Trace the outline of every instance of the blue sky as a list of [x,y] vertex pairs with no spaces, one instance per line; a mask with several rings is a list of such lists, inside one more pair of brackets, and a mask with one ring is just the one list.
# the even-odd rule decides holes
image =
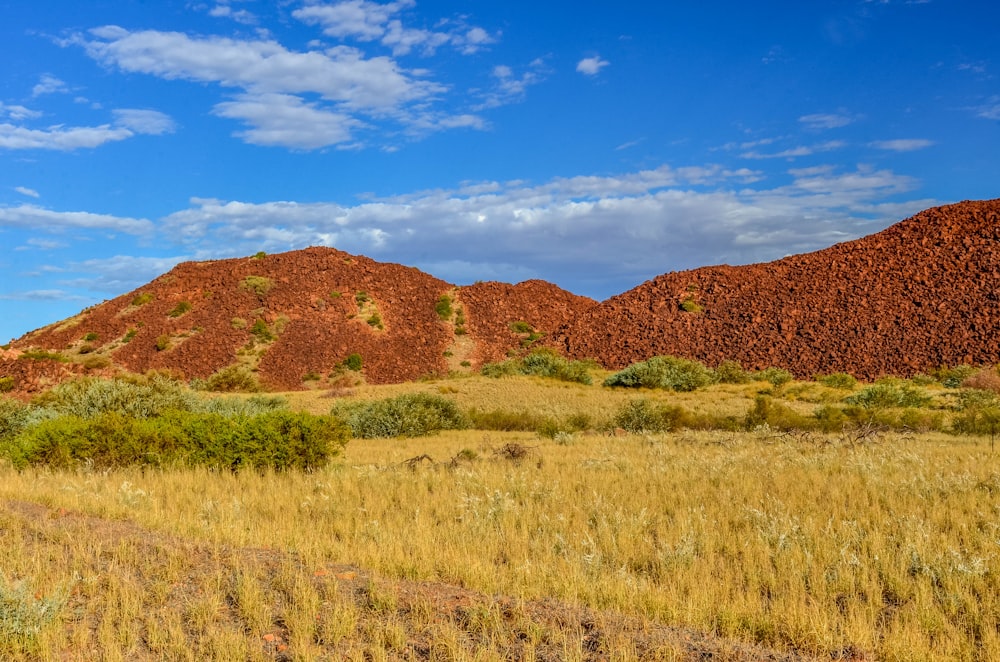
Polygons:
[[1000,196],[1000,11],[989,3],[936,0],[777,2],[539,2],[311,0],[0,2],[0,277],[0,340],[12,338],[135,288],[184,260],[229,257],[323,245],[417,267],[454,283],[541,278],[601,300],[665,272],[712,264],[766,261],[867,235],[930,205]]

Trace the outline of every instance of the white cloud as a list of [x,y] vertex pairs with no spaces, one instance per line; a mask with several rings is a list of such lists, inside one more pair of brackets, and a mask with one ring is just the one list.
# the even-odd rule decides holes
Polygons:
[[598,56],[593,57],[585,58],[579,61],[576,67],[576,71],[584,74],[590,76],[598,74],[602,68],[607,66],[611,63]]
[[109,294],[116,296],[145,284],[173,268],[177,264],[192,258],[185,256],[155,257],[142,257],[123,255],[119,255],[104,259],[94,259],[71,263],[66,271],[87,274],[83,278],[63,280],[63,285]]
[[330,145],[345,143],[351,139],[353,129],[363,126],[361,122],[341,113],[333,112],[305,102],[300,97],[284,94],[265,94],[253,95],[245,94],[232,101],[216,104],[214,113],[223,117],[244,120],[251,128],[238,134],[248,143],[260,145],[283,146],[302,149],[315,149]]
[[24,246],[19,246],[16,250],[26,250],[35,248],[45,250],[51,250],[65,248],[69,245],[64,242],[48,239],[44,239],[36,237],[27,239]]
[[472,54],[497,41],[497,37],[478,26],[466,26],[464,22],[442,21],[436,26],[447,30],[406,27],[398,15],[417,4],[412,0],[400,0],[383,4],[364,0],[344,0],[328,4],[313,2],[291,13],[294,17],[309,25],[319,25],[326,35],[340,39],[352,38],[362,42],[378,41],[391,49],[394,55],[404,55],[418,49],[424,56],[431,55],[441,46],[451,45],[464,54]]
[[775,153],[762,153],[755,151],[746,152],[740,155],[742,158],[751,159],[765,159],[784,158],[789,159],[842,149],[847,144],[843,141],[836,140],[807,146],[799,146],[795,147]]
[[172,133],[175,129],[175,122],[167,115],[156,110],[136,109],[118,109],[112,111],[115,118],[115,124],[130,130],[137,134],[154,135],[161,135],[167,133]]
[[66,127],[58,125],[43,129],[31,129],[4,123],[0,125],[0,149],[47,149],[67,151],[83,148],[94,148],[109,142],[124,140],[133,136],[133,132],[124,127],[113,127],[107,124],[95,127]]
[[[431,107],[449,88],[426,78],[426,71],[405,70],[389,57],[367,57],[358,49],[345,46],[300,52],[292,51],[272,40],[241,40],[218,37],[191,37],[182,33],[153,31],[131,32],[111,25],[93,30],[91,39],[78,39],[92,57],[105,64],[129,72],[145,73],[165,78],[211,83],[239,90],[234,99],[217,104],[214,109],[217,115],[244,121],[250,128],[237,134],[253,144],[280,145],[298,149],[314,149],[330,145],[357,146],[354,129],[376,127],[387,121],[398,123],[411,132],[446,129],[456,124],[455,120],[442,121],[444,115]],[[312,11],[325,10],[328,6],[309,6]]]
[[15,121],[19,121],[27,119],[34,119],[42,116],[41,112],[32,110],[20,105],[6,105],[0,101],[0,118],[5,117]]
[[32,90],[32,96],[37,97],[46,94],[61,93],[65,93],[70,90],[63,81],[49,74],[44,74],[41,78],[38,84],[35,85]]
[[68,229],[97,229],[118,231],[134,235],[149,234],[153,229],[153,224],[149,220],[83,212],[60,212],[48,210],[34,205],[21,205],[14,207],[0,207],[0,227],[9,227],[36,230],[43,229],[50,232]]
[[992,97],[988,103],[975,109],[977,117],[993,120],[1000,120],[1000,97]]
[[168,116],[153,110],[120,109],[112,112],[115,118],[114,123],[90,127],[67,127],[63,125],[56,125],[38,129],[6,123],[0,123],[0,149],[41,149],[65,151],[89,148],[95,148],[107,143],[125,140],[139,134],[158,135],[173,131],[174,123]]
[[21,186],[17,186],[13,188],[17,192],[23,195],[34,198],[39,198],[40,194],[36,190],[29,188]]
[[581,176],[555,179],[539,184],[484,182],[460,187],[371,200],[354,205],[281,201],[257,204],[206,200],[161,219],[164,235],[180,240],[190,253],[202,258],[288,250],[313,245],[325,245],[382,259],[414,265],[446,278],[467,282],[471,273],[515,273],[524,277],[540,277],[606,294],[666,271],[722,262],[739,263],[763,261],[815,249],[876,231],[907,214],[932,205],[935,201],[896,199],[916,187],[916,181],[887,171],[863,168],[844,173],[831,166],[788,171],[792,183],[776,187],[749,186],[761,180],[761,173],[710,166],[679,168],[663,167],[611,176]]
[[799,117],[799,122],[805,125],[808,129],[819,130],[837,128],[849,125],[854,122],[856,118],[845,113],[832,113],[810,114]]
[[906,152],[919,150],[935,145],[934,141],[925,139],[892,139],[894,140],[875,141],[869,144],[873,147],[884,150],[900,152]]
[[495,65],[491,73],[495,82],[492,88],[480,93],[482,102],[474,107],[478,110],[493,108],[522,101],[526,96],[528,87],[542,82],[545,78],[546,66],[543,60],[537,59],[528,65],[528,70],[519,75],[509,65]]
[[218,18],[228,18],[245,25],[253,25],[257,23],[257,17],[249,11],[244,9],[236,10],[226,4],[218,4],[209,10],[209,15]]

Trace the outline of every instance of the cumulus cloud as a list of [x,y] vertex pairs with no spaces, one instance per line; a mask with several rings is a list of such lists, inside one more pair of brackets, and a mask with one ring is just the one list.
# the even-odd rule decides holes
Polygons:
[[113,111],[115,119],[114,123],[90,127],[67,127],[63,125],[55,125],[44,128],[32,128],[6,123],[0,123],[0,149],[40,149],[66,151],[88,148],[95,148],[107,143],[125,140],[139,134],[158,135],[172,131],[174,127],[173,121],[167,116],[156,111],[146,110],[121,109]]
[[415,50],[426,56],[434,54],[437,49],[449,44],[464,54],[472,54],[497,41],[497,37],[478,26],[467,26],[464,22],[442,21],[433,29],[407,27],[398,16],[407,9],[413,8],[416,4],[413,0],[400,0],[383,4],[364,0],[344,0],[328,4],[313,2],[291,13],[294,17],[307,24],[320,26],[326,35],[340,39],[352,38],[362,42],[377,41],[391,49],[394,55],[406,55]]
[[899,152],[906,152],[919,150],[935,145],[934,141],[926,139],[896,139],[892,140],[876,141],[870,145],[878,149]]
[[17,186],[13,188],[17,192],[23,195],[34,198],[39,198],[40,194],[36,190],[29,188],[21,186]]
[[607,66],[611,63],[598,56],[581,59],[576,66],[576,71],[589,76],[593,76],[598,74],[602,68]]
[[676,168],[666,167],[617,175],[558,178],[540,184],[485,182],[444,190],[375,199],[352,205],[282,201],[263,203],[204,200],[161,220],[165,235],[181,241],[187,252],[202,258],[325,245],[382,259],[411,264],[457,282],[469,282],[469,274],[516,274],[518,278],[541,277],[602,297],[663,272],[723,262],[738,263],[761,261],[819,248],[875,231],[907,214],[934,204],[932,200],[894,200],[917,186],[915,181],[888,171],[863,168],[843,173],[832,167],[790,170],[791,183],[772,188],[748,186],[762,179],[759,172],[710,166]]
[[61,212],[49,210],[33,205],[21,205],[14,207],[0,207],[0,227],[30,229],[34,230],[43,229],[50,232],[68,229],[97,229],[118,231],[133,235],[149,234],[153,229],[153,223],[146,219],[138,219],[86,212]]
[[45,74],[41,78],[38,84],[35,85],[32,90],[32,96],[36,97],[47,94],[60,93],[64,93],[70,90],[63,81],[49,74]]
[[243,9],[236,10],[224,2],[216,5],[209,10],[209,15],[218,18],[228,18],[245,25],[253,25],[257,23],[257,17],[250,11]]
[[[177,32],[142,31],[132,32],[114,25],[92,30],[89,37],[76,39],[94,59],[123,71],[220,85],[238,90],[232,99],[215,105],[215,114],[245,122],[250,128],[236,134],[253,144],[278,145],[299,149],[314,149],[331,145],[355,146],[355,130],[394,120],[409,131],[436,130],[469,125],[467,113],[461,120],[431,109],[433,104],[449,88],[426,78],[426,72],[405,70],[389,57],[366,57],[361,50],[343,45],[323,50],[293,51],[272,40],[243,40],[218,37],[193,37]],[[324,12],[333,6],[307,6],[311,12]],[[354,23],[351,30],[365,34],[363,23]]]

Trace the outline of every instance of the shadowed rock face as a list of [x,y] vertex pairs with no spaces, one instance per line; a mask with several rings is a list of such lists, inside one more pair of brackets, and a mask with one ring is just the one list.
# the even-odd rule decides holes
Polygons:
[[[85,310],[73,318],[30,333],[11,344],[14,350],[37,348],[63,350],[89,344],[97,354],[102,348],[116,366],[135,372],[164,369],[180,372],[187,378],[204,377],[239,361],[246,345],[256,340],[254,324],[264,325],[277,339],[261,346],[258,377],[268,387],[283,389],[300,388],[307,373],[325,374],[354,352],[363,357],[365,379],[373,383],[401,382],[448,371],[445,354],[456,340],[453,326],[439,319],[434,306],[442,294],[451,294],[464,309],[469,337],[475,343],[469,357],[472,367],[519,347],[520,337],[509,328],[513,321],[524,320],[549,335],[576,313],[597,303],[538,280],[514,286],[496,283],[483,283],[461,289],[413,268],[379,262],[327,248],[310,248],[281,254],[217,261],[184,263],[137,290]],[[80,365],[29,360],[10,353],[0,357],[0,375],[13,376],[21,392],[33,392],[81,371]]]
[[[1000,363],[1000,200],[962,203],[928,210],[869,237],[765,264],[711,267],[665,274],[600,304],[539,280],[512,285],[492,281],[459,288],[410,267],[379,262],[327,248],[311,248],[277,255],[183,264],[137,290],[88,309],[73,318],[27,334],[0,356],[0,375],[13,378],[17,392],[30,393],[84,371],[80,365],[18,358],[18,349],[78,350],[84,344],[112,359],[113,366],[137,372],[163,368],[202,378],[237,362],[255,338],[254,325],[263,326],[277,339],[258,347],[260,381],[277,390],[300,388],[307,373],[325,374],[354,352],[363,356],[365,378],[372,383],[401,382],[448,371],[447,356],[459,353],[473,369],[522,349],[527,327],[574,358],[593,358],[613,369],[663,353],[697,359],[712,366],[731,358],[750,370],[779,365],[804,378],[817,373],[848,372],[867,380],[885,374],[906,376],[942,365]],[[453,323],[440,320],[434,304],[447,293],[465,316],[463,343],[457,343]]]
[[731,358],[754,370],[779,365],[804,378],[816,373],[847,372],[868,380],[886,374],[906,376],[942,365],[1000,363],[1000,200],[962,203],[926,210],[879,233],[813,253],[789,257],[774,262],[737,267],[718,266],[665,274],[604,302],[577,317],[559,331],[555,340],[574,358],[595,357],[610,368],[619,368],[655,355],[668,354],[698,359],[712,366]]

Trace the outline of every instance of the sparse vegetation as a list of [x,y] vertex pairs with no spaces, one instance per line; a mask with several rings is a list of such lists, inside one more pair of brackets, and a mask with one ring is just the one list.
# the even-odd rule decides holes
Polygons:
[[435,312],[442,321],[447,321],[451,319],[453,313],[452,302],[452,298],[446,294],[442,294],[437,301],[435,305]]
[[138,330],[134,328],[130,328],[125,334],[122,339],[123,344],[127,344],[138,334]]
[[680,309],[685,312],[692,313],[702,313],[704,310],[703,306],[692,296],[688,296],[682,300],[679,304]]
[[369,326],[381,330],[385,329],[381,317],[377,311],[375,311],[367,318],[366,322]]
[[0,378],[0,393],[7,393],[15,389],[16,383],[14,378],[10,376],[4,376]]
[[250,329],[250,333],[254,336],[257,341],[261,343],[266,343],[273,342],[276,338],[276,336],[264,320],[258,318],[254,323]]
[[70,360],[65,356],[59,352],[37,349],[39,350],[28,350],[21,353],[18,358],[26,360],[46,361],[67,362]]
[[83,336],[83,342],[93,342],[99,339],[100,335],[95,332],[89,332]]
[[270,278],[264,276],[250,275],[243,279],[241,283],[241,288],[255,294],[259,297],[264,297],[273,288],[274,284]]
[[167,334],[160,334],[156,339],[154,346],[157,351],[164,351],[170,348],[172,340],[171,336]]
[[168,316],[176,318],[182,316],[188,312],[192,309],[192,304],[185,300],[181,300],[168,314]]
[[484,376],[497,378],[507,375],[531,375],[584,384],[590,384],[592,380],[589,370],[595,366],[590,362],[568,360],[550,349],[538,349],[519,359],[512,359],[499,363],[490,363],[483,366],[481,372]]
[[153,301],[155,297],[154,293],[148,292],[144,292],[137,295],[132,299],[131,304],[132,306],[139,307],[143,306]]
[[360,372],[362,369],[362,362],[363,364],[362,356],[358,353],[352,353],[347,356],[343,362],[343,366],[349,370],[356,372]]

